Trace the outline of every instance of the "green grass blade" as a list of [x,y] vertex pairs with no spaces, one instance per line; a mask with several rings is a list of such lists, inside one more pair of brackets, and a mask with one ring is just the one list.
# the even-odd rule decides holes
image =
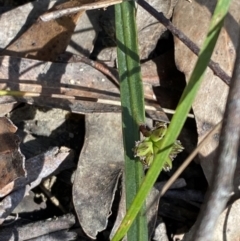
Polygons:
[[[133,0],[115,6],[117,47],[119,76],[120,82],[120,90],[122,110],[123,137],[125,152],[125,176],[126,198],[126,205],[128,210],[143,180],[144,176],[143,167],[141,163],[135,160],[134,160],[132,148],[134,147],[136,141],[140,139],[139,128],[139,123],[145,123],[144,96],[140,69],[140,65],[138,53],[137,36],[135,21],[135,9]],[[144,205],[142,211],[137,217],[127,235],[129,241],[148,241],[148,235],[147,224]]]
[[168,156],[171,150],[172,145],[177,138],[184,124],[192,104],[202,81],[204,73],[206,69],[211,56],[218,37],[230,4],[230,0],[219,0],[216,7],[211,21],[210,26],[208,33],[201,50],[196,64],[188,84],[185,89],[180,100],[177,108],[161,146],[162,151],[157,155],[152,164],[132,204],[129,209],[112,241],[118,241],[122,239],[132,224],[139,211],[162,169],[164,161]]

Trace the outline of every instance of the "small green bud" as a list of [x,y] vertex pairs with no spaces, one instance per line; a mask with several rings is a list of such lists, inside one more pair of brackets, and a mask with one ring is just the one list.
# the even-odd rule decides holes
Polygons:
[[[158,122],[155,127],[150,130],[146,130],[148,129],[143,125],[142,124],[140,129],[143,134],[144,134],[145,138],[143,141],[140,141],[136,142],[134,149],[133,149],[135,157],[139,157],[140,161],[147,167],[149,167],[152,163],[156,155],[159,153],[161,145],[161,141],[164,137],[167,131],[167,124],[162,122]],[[176,140],[168,157],[163,166],[164,171],[169,171],[172,167],[172,162],[173,160],[177,155],[179,153],[184,149],[180,141]]]
[[156,125],[156,127],[155,127],[151,130],[151,134],[150,137],[153,142],[156,142],[160,140],[165,136],[167,129],[166,123],[160,122],[159,121]]
[[148,153],[145,158],[144,160],[140,160],[142,163],[143,164],[147,167],[148,167],[152,164],[154,156],[153,153]]
[[151,141],[146,141],[146,138],[145,140],[137,142],[136,141],[136,145],[134,149],[134,156],[137,157],[138,157],[142,160],[144,160],[148,154],[153,154],[153,146]]

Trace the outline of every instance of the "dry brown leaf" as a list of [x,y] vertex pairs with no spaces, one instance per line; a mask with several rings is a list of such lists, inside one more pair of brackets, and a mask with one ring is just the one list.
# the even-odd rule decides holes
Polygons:
[[[54,20],[47,22],[43,22],[40,18],[20,37],[9,46],[7,48],[3,53],[4,54],[8,53],[12,55],[14,54],[18,56],[31,58],[35,58],[41,60],[56,60],[57,56],[65,51],[74,30],[77,22],[83,11],[67,16],[64,16],[56,20]],[[62,9],[70,7],[78,6],[82,4],[88,2],[83,0],[81,1],[69,1],[65,3],[60,4],[52,9]]]
[[[55,63],[15,57],[4,56],[0,58],[1,63],[0,70],[0,89],[5,89],[27,91],[36,93],[35,97],[40,97],[34,101],[38,103],[38,104],[63,108],[79,113],[120,111],[119,89],[115,82],[111,81],[103,74],[91,66],[82,62],[70,63]],[[153,118],[164,121],[167,118],[156,100],[156,97],[151,84],[145,83],[144,86],[145,97],[147,101],[146,104],[146,109]],[[166,104],[169,101],[162,98],[162,102]],[[75,101],[75,97],[80,97],[81,100]],[[58,97],[58,100],[51,98],[52,97]],[[44,98],[44,96],[48,96],[49,98]],[[59,98],[63,98],[60,102]],[[31,100],[27,100],[31,104]]]
[[[37,60],[27,59],[15,57],[4,56],[0,58],[1,65],[0,68],[0,89],[4,89],[8,88],[12,90],[17,90],[33,92],[45,95],[60,94],[71,96],[79,96],[83,98],[88,98],[91,100],[98,98],[110,99],[114,100],[119,98],[119,91],[117,86],[106,78],[106,76],[92,67],[82,62],[74,63],[59,63],[45,62]],[[152,96],[151,92],[148,97]]]
[[[206,73],[202,84],[193,104],[193,110],[195,115],[197,126],[198,136],[198,142],[201,142],[206,133],[207,133],[222,119],[225,107],[226,100],[228,92],[228,86],[211,72],[209,68]],[[195,0],[190,3],[185,0],[180,0],[175,8],[173,18],[173,23],[199,46],[201,46],[207,33],[211,16],[217,1],[199,0]],[[230,12],[225,21],[224,27],[222,30],[212,57],[227,73],[231,75],[235,58],[236,45],[238,37],[240,14],[239,16],[240,2],[237,0],[232,0],[230,8]],[[185,73],[187,81],[188,81],[195,64],[197,57],[179,40],[175,37],[175,58],[178,68]],[[200,150],[200,157],[202,166],[206,177],[209,182],[214,167],[213,158],[218,142],[218,135],[215,135],[209,144]]]
[[35,22],[37,17],[47,11],[49,7],[51,8],[55,3],[56,5],[56,1],[42,0],[41,1],[37,1],[22,5],[18,7],[8,11],[1,14],[0,29],[1,27],[0,36],[0,49],[2,50],[8,46],[16,37],[21,35],[22,34]]
[[[9,103],[0,104],[0,117],[3,117],[4,116],[14,109],[14,108],[19,104],[15,102],[18,102],[14,100]],[[6,96],[0,98],[3,99],[3,101],[2,99],[3,103]]]
[[73,158],[73,154],[71,150],[67,148],[62,148],[60,149],[56,147],[51,149],[46,152],[36,156],[27,160],[26,161],[26,177],[22,177],[17,179],[14,183],[14,187],[13,191],[1,200],[0,205],[0,224],[2,224],[5,219],[14,209],[18,205],[25,195],[27,195],[29,191],[41,183],[42,179],[47,177],[51,174],[57,170],[59,170],[59,166],[65,162],[72,162]]
[[[20,90],[45,94],[64,94],[70,96],[80,96],[86,98],[101,98],[115,100],[119,100],[119,87],[114,81],[110,80],[103,74],[89,65],[82,62],[70,63],[56,63],[20,58],[16,57],[2,56],[0,59],[1,64],[0,69],[0,89]],[[153,92],[151,80],[148,85],[147,79],[144,86],[145,88],[145,98],[153,102],[156,98]]]
[[[84,145],[79,160],[74,182],[73,191],[73,200],[75,209],[81,226],[86,234],[92,238],[96,238],[97,233],[105,229],[107,225],[109,215],[111,214],[111,208],[119,178],[123,171],[124,163],[124,154],[122,138],[122,134],[121,117],[120,113],[109,113],[105,114],[92,114],[86,116],[86,132]],[[156,215],[157,214],[158,198],[159,191],[154,188],[147,201],[147,210],[149,230],[152,232],[154,227]],[[116,222],[112,231],[113,234],[119,225],[125,213],[125,196],[124,185],[122,185],[121,199]],[[152,125],[150,118],[148,125]]]
[[66,7],[68,8],[62,8],[56,9],[47,13],[44,14],[39,18],[43,21],[50,21],[54,19],[57,19],[63,16],[68,16],[66,15],[74,14],[80,11],[85,10],[90,10],[102,8],[106,8],[113,5],[118,4],[122,2],[122,0],[96,0],[98,1],[88,2],[81,2],[81,5]]
[[[15,41],[11,44],[6,49],[2,54],[14,55],[42,60],[55,60],[59,54],[63,53],[66,49],[69,43],[79,18],[84,12],[84,10],[89,9],[99,8],[105,6],[118,3],[121,1],[119,0],[111,0],[105,1],[89,2],[89,0],[80,0],[82,1],[73,0],[58,5],[49,10],[47,14],[54,14],[56,10],[61,12],[65,11],[68,15],[55,19],[45,22],[42,20],[47,13],[39,18],[37,20],[30,28]],[[73,13],[69,14],[71,8],[78,9]],[[79,11],[82,5],[83,10]],[[56,15],[59,16],[59,13]]]
[[1,142],[0,149],[0,154],[3,154],[11,152],[18,148],[20,142],[18,136],[17,136],[14,134],[17,130],[17,128],[10,120],[5,117],[1,117],[0,120],[0,144]]
[[[124,153],[122,139],[121,115],[110,113],[105,114],[96,114],[86,115],[86,132],[84,145],[79,160],[73,187],[73,200],[75,209],[81,226],[86,234],[92,238],[96,238],[97,233],[105,229],[107,225],[109,215],[111,214],[111,207],[119,177],[123,173],[124,159]],[[147,210],[149,230],[150,234],[153,230],[155,222],[155,217],[158,204],[159,192],[157,189],[162,189],[159,184],[152,192],[147,201]],[[116,222],[111,235],[115,232],[121,221],[125,213],[125,196],[124,185],[122,185],[121,199]],[[180,186],[179,180],[177,185],[174,182],[175,186]],[[148,125],[152,125],[150,119]]]
[[10,120],[5,117],[0,117],[0,198],[6,195],[12,191],[14,186],[14,181],[19,178],[25,176],[25,171],[24,167],[25,165],[24,161],[24,157],[21,153],[19,147],[20,142],[19,138],[15,133],[17,128]]
[[107,225],[108,217],[111,212],[111,207],[118,181],[123,169],[123,152],[121,120],[120,114],[106,113],[108,114],[96,114],[86,115],[86,132],[84,145],[79,160],[73,187],[73,200],[78,219],[85,233],[92,238],[96,238],[97,233],[105,229]]
[[[57,1],[41,0],[42,1],[37,1],[25,4],[1,14],[0,29],[1,27],[0,38],[0,49],[4,49],[11,43],[24,33],[27,29],[35,23],[37,18],[55,5]],[[96,33],[98,32],[98,18],[100,11],[94,10],[87,13],[85,11],[81,16],[81,20],[77,22],[74,32],[71,37],[71,39],[66,50],[67,51],[72,53],[79,54],[89,55],[93,48],[94,41],[96,37]],[[65,0],[58,0],[56,4],[59,4]]]
[[[166,30],[164,26],[143,8],[138,6],[136,13],[136,22],[138,33],[138,39],[139,55],[141,60],[150,58],[149,57],[156,47],[158,41]],[[163,13],[167,18],[171,18],[174,8],[178,0],[166,0],[162,1],[156,0],[148,0],[148,3],[152,6],[158,11]],[[114,20],[114,13],[113,9],[107,9],[106,13],[103,17],[104,27],[107,33],[111,39],[114,39],[115,31]],[[97,58],[104,61],[114,61],[117,56],[117,52],[115,47],[113,48],[105,48],[98,53]]]
[[[163,25],[144,9],[138,6],[136,20],[138,32],[139,50],[140,55],[140,59],[147,59],[150,54],[155,48],[157,44],[157,42],[160,37],[166,30],[166,29]],[[158,12],[162,12],[167,18],[171,18],[173,11],[174,8],[178,0],[166,0],[162,1],[156,0],[149,0],[148,3],[155,8]]]

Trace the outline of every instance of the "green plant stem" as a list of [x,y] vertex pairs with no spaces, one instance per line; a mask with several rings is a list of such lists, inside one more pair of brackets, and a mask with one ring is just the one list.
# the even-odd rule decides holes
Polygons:
[[133,222],[145,200],[161,171],[163,167],[164,162],[168,157],[171,151],[174,142],[177,138],[185,122],[188,113],[190,109],[201,83],[206,69],[214,48],[222,26],[225,17],[228,11],[230,0],[219,0],[213,15],[207,37],[205,40],[195,67],[191,76],[188,84],[183,93],[178,105],[175,113],[168,129],[166,135],[161,144],[161,150],[156,156],[140,188],[120,226],[112,241],[118,241],[122,239],[126,233]]
[[[140,123],[145,123],[144,96],[140,70],[140,63],[138,53],[137,37],[135,21],[135,9],[133,1],[127,1],[115,6],[116,26],[117,47],[119,76],[120,82],[120,91],[122,111],[123,134],[123,138],[125,153],[125,176],[126,198],[126,208],[128,210],[135,196],[144,177],[144,173],[142,164],[134,159],[132,148],[135,146],[135,141],[140,140],[139,127]],[[127,235],[129,241],[148,241],[148,235],[147,224],[144,205],[142,211],[137,217]]]

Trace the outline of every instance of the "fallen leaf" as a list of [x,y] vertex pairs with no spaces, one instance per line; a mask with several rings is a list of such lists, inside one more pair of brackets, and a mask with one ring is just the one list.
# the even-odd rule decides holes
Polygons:
[[[70,63],[55,63],[15,57],[3,56],[0,59],[1,64],[0,69],[0,89],[4,89],[17,90],[34,93],[37,98],[39,99],[34,101],[41,105],[47,104],[47,106],[71,109],[75,112],[82,113],[110,111],[120,111],[119,89],[117,83],[116,83],[96,69],[89,65],[82,62]],[[153,118],[158,120],[167,121],[166,116],[156,100],[156,96],[153,90],[152,84],[144,83],[144,90],[146,101],[146,109]],[[173,101],[166,96],[160,100],[165,104]],[[73,104],[71,101],[76,99],[80,99]],[[58,101],[50,97],[58,97]],[[59,98],[64,98],[60,102]],[[92,103],[86,102],[88,101],[92,101]],[[43,97],[48,96],[49,98]]]
[[[12,214],[21,216],[21,218],[24,218],[24,216],[26,217],[27,213],[40,211],[46,210],[47,206],[47,200],[40,203],[39,202],[35,202],[35,193],[31,190],[22,200],[12,212]],[[11,222],[11,217],[8,217],[7,220],[7,222]],[[26,215],[22,215],[22,213],[25,213]],[[0,235],[1,237],[1,233]]]
[[93,10],[85,12],[81,15],[81,19],[78,21],[73,33],[71,37],[71,39],[66,49],[66,52],[80,55],[89,56],[93,50],[96,38],[99,31],[99,17],[100,11],[98,10]]
[[[40,18],[24,33],[20,37],[7,47],[5,51],[1,54],[14,54],[18,56],[38,59],[41,60],[55,60],[59,54],[63,53],[68,45],[76,25],[79,18],[83,13],[81,10],[80,12],[66,16],[64,16],[56,20],[52,20],[48,22],[43,22]],[[61,9],[78,6],[88,1],[81,0],[83,1],[69,1],[58,5],[48,11],[52,11],[54,9]]]
[[[37,18],[55,5],[64,2],[64,0],[53,1],[44,0],[28,3],[1,14],[1,18],[0,25],[1,29],[0,38],[0,49],[4,49],[11,43],[12,43],[28,30],[35,23]],[[99,11],[93,10],[88,13],[84,12],[81,16],[81,21],[77,21],[76,26],[67,47],[66,51],[77,54],[83,54],[86,56],[88,56],[92,50],[95,38],[98,31],[98,19]]]
[[[4,116],[15,108],[18,104],[19,103],[15,103],[18,101],[14,101],[14,100],[9,103],[1,104],[0,105],[0,117],[4,117]],[[2,98],[1,96],[0,100]],[[4,97],[3,100],[4,102]]]
[[17,130],[17,128],[10,120],[5,117],[1,117],[0,120],[0,142],[1,144],[0,149],[0,153],[3,154],[11,152],[18,148],[19,146],[20,141],[18,137],[14,134]]
[[[136,22],[138,34],[138,39],[139,55],[141,60],[145,60],[149,58],[149,57],[156,47],[158,41],[167,29],[157,20],[150,14],[146,10],[139,6],[137,6],[136,15]],[[103,15],[101,19],[103,23],[103,27],[106,33],[113,42],[115,42],[115,31],[114,8],[109,7]],[[149,0],[148,3],[155,8],[158,12],[162,12],[167,18],[171,18],[174,8],[178,0],[165,0],[160,2],[157,0]],[[115,61],[117,54],[116,47],[112,48],[105,48],[98,53],[96,57],[100,60],[107,61]]]
[[122,2],[122,0],[98,0],[93,2],[85,1],[87,2],[81,1],[81,3],[76,5],[74,7],[72,3],[71,6],[58,8],[52,10],[47,13],[44,14],[39,18],[43,21],[51,21],[51,20],[60,18],[63,16],[65,16],[77,13],[80,11],[82,11],[102,8],[106,8],[113,5],[118,4]]
[[25,177],[25,168],[24,170],[25,162],[24,164],[25,159],[21,152],[19,148],[20,141],[18,136],[15,133],[17,128],[10,120],[5,117],[0,117],[0,144],[1,142],[0,149],[0,198],[6,195],[12,191],[14,187],[14,181],[21,177]]
[[145,82],[154,86],[158,86],[160,85],[162,87],[174,89],[180,92],[182,92],[183,88],[185,87],[184,82],[185,80],[183,74],[179,71],[177,70],[174,59],[174,50],[170,50],[155,58],[145,62],[141,64],[141,72],[144,84]]
[[[73,203],[81,226],[86,234],[90,237],[94,239],[98,233],[106,228],[109,216],[111,215],[111,208],[115,193],[118,183],[120,175],[124,184],[124,177],[123,171],[124,163],[124,153],[122,139],[122,132],[121,117],[120,113],[106,113],[96,114],[86,115],[86,129],[84,145],[80,155],[77,169],[74,181],[73,190]],[[149,233],[152,233],[155,225],[159,196],[159,191],[162,187],[162,185],[157,184],[147,199],[147,215],[148,219]],[[122,183],[121,198],[117,218],[113,229],[110,236],[115,232],[125,214],[126,209],[125,202],[125,194],[124,185]],[[178,186],[186,185],[185,182],[178,180],[173,186]],[[152,120],[148,119],[149,126],[152,125]]]
[[[201,142],[204,137],[216,124],[222,120],[229,88],[224,82],[214,75],[214,73],[208,68],[203,81],[193,104],[193,109],[197,124],[198,138],[198,142]],[[175,8],[173,18],[173,23],[193,41],[200,47],[204,41],[210,21],[211,16],[217,1],[199,0],[195,0],[190,3],[185,0],[179,0],[179,1]],[[230,10],[225,22],[213,54],[212,59],[217,62],[230,76],[232,72],[235,58],[237,41],[238,41],[239,25],[240,15],[239,17],[240,2],[237,0],[233,0],[231,3]],[[181,71],[185,73],[187,82],[195,65],[197,57],[179,40],[175,37],[175,56],[176,64]],[[218,142],[219,134],[216,134],[211,141],[200,150],[200,161],[206,177],[208,181],[211,179],[213,169],[215,165],[213,159]]]
[[123,151],[121,122],[120,114],[107,113],[103,114],[96,114],[86,115],[86,132],[84,145],[79,160],[73,187],[73,203],[81,226],[86,234],[95,240],[97,233],[105,229],[107,225],[109,215],[111,214],[111,207],[118,181],[119,178],[122,173],[124,163],[123,160]]
[[36,1],[33,3],[28,3],[23,5],[16,8],[11,9],[8,11],[1,14],[1,18],[0,25],[1,29],[0,36],[0,49],[2,50],[24,33],[36,20],[36,18],[48,10],[49,6],[51,9],[56,2],[57,1],[42,0],[40,1]]
[[[138,7],[136,17],[136,21],[138,32],[139,51],[140,59],[147,59],[151,53],[155,48],[160,37],[166,30],[166,28],[155,18],[149,13],[144,9],[140,7]],[[170,18],[171,18],[173,11],[174,8],[178,0],[167,0],[159,2],[158,0],[151,0],[147,2],[158,11],[163,13],[165,17]]]
[[56,147],[51,149],[46,152],[26,160],[26,177],[20,177],[14,181],[14,186],[13,191],[1,200],[0,205],[0,224],[2,224],[6,218],[14,209],[28,193],[32,189],[41,183],[42,179],[47,177],[54,172],[61,170],[59,166],[65,162],[72,161],[73,153],[67,148],[62,148],[60,149]]

